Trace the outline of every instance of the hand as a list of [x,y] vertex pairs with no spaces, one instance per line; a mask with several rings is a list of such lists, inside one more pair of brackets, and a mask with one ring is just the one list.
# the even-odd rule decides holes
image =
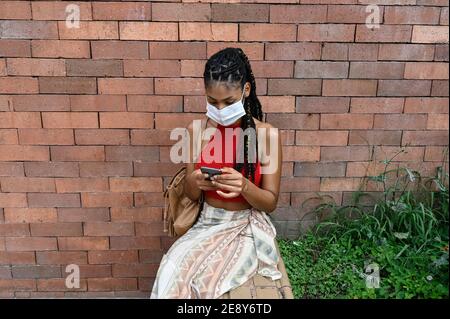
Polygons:
[[[215,191],[221,196],[225,198],[234,198],[240,195],[247,187],[247,180],[241,173],[230,167],[222,167],[221,170],[223,174],[221,175],[216,175],[212,177],[212,184],[220,189]],[[223,192],[222,190],[230,191],[227,193]]]
[[191,173],[194,179],[196,184],[199,189],[207,191],[212,190],[217,190],[217,187],[213,185],[211,181],[204,179],[207,178],[209,175],[205,173],[202,173],[200,169],[196,169],[198,170],[195,170]]

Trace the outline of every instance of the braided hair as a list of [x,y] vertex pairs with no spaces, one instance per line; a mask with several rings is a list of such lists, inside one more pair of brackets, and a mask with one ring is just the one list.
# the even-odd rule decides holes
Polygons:
[[[204,76],[204,80],[205,88],[214,85],[224,84],[227,88],[231,88],[235,89],[239,87],[243,90],[247,81],[251,86],[250,95],[244,100],[244,108],[246,113],[242,118],[240,126],[244,133],[247,128],[252,128],[255,133],[250,135],[244,134],[244,163],[240,162],[234,164],[234,169],[240,172],[244,166],[244,176],[254,183],[258,150],[258,145],[256,135],[256,126],[253,117],[262,122],[263,117],[262,106],[256,94],[256,82],[248,58],[241,48],[228,47],[217,52],[209,58],[205,65]],[[249,149],[254,153],[252,158],[256,158],[255,163],[249,162]]]

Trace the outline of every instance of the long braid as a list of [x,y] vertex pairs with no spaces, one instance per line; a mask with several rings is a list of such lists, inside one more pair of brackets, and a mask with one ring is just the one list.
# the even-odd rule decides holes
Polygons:
[[[240,87],[243,91],[245,82],[249,82],[251,86],[250,95],[244,100],[244,108],[246,112],[241,121],[241,128],[244,133],[247,128],[252,128],[255,134],[250,134],[250,137],[244,134],[244,163],[235,163],[235,169],[240,172],[244,166],[244,175],[254,182],[255,176],[258,148],[256,129],[256,125],[253,118],[262,121],[263,117],[262,106],[256,94],[256,82],[248,58],[240,48],[236,48],[228,47],[216,53],[209,58],[205,66],[204,77],[205,87],[212,85],[224,84],[230,87]],[[254,163],[249,161],[249,148],[254,152],[252,158],[256,159]]]

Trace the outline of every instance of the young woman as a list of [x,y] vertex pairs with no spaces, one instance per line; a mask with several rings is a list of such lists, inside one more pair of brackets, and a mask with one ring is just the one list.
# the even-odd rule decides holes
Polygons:
[[[257,273],[275,280],[281,278],[281,274],[277,268],[278,258],[275,243],[276,230],[267,215],[275,209],[278,201],[282,158],[281,139],[278,131],[269,124],[262,121],[263,115],[261,105],[256,95],[256,82],[248,58],[241,49],[228,47],[209,57],[205,67],[204,78],[206,97],[206,115],[202,120],[202,127],[212,128],[215,132],[208,142],[202,139],[200,160],[194,155],[190,156],[192,161],[187,165],[187,176],[185,180],[185,191],[187,196],[193,200],[198,200],[203,191],[205,200],[202,210],[197,221],[189,231],[175,241],[168,251],[163,257],[154,282],[151,298],[218,298],[227,292],[241,285]],[[208,175],[201,172],[201,165],[220,169],[222,174],[207,180]],[[188,127],[191,139],[191,155],[194,149],[193,134],[193,124]],[[255,134],[244,134],[242,140],[239,132],[244,132],[247,128],[255,130]],[[224,130],[242,128],[230,137]],[[259,128],[265,128],[263,136],[264,140],[257,138]],[[262,169],[270,165],[275,168],[264,174]],[[221,160],[214,156],[216,151],[221,153]],[[244,160],[239,160],[237,154],[243,154]],[[274,140],[277,147],[270,147]]]

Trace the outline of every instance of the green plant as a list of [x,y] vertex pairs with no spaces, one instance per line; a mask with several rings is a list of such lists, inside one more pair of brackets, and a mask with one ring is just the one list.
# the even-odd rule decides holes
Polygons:
[[[371,198],[376,203],[371,207],[364,206],[361,199],[372,194],[362,190],[355,192],[349,205],[339,206],[332,201],[323,201],[307,215],[314,216],[318,222],[309,232],[295,241],[281,240],[279,244],[296,298],[440,298],[449,296],[448,259],[449,223],[448,200],[448,174],[444,170],[444,165],[437,168],[436,175],[431,178],[422,178],[419,172],[406,168],[387,169],[393,160],[382,161],[385,165],[383,172],[376,176],[368,176],[367,181],[381,184],[383,189],[381,199]],[[371,263],[379,266],[380,288],[368,288],[366,284],[367,275],[366,270]]]

